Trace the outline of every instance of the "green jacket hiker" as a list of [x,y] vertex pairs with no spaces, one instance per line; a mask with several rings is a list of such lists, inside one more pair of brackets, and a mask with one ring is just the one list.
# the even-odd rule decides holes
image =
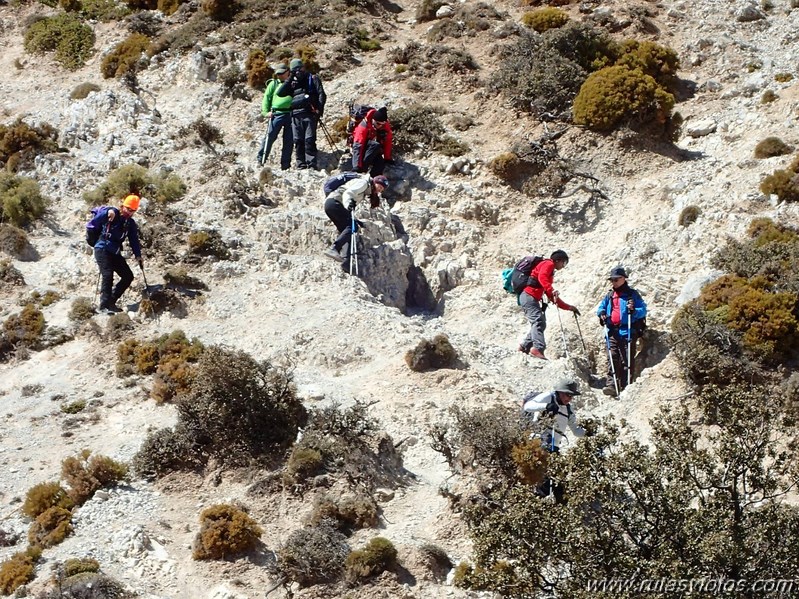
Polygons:
[[267,84],[262,101],[261,111],[263,116],[267,118],[268,122],[267,131],[262,141],[257,157],[259,165],[263,166],[270,155],[271,149],[282,129],[282,137],[283,145],[281,153],[281,170],[290,169],[293,146],[291,115],[291,97],[281,97],[276,94],[277,89],[289,78],[289,68],[284,64],[277,64],[274,69],[275,75]]

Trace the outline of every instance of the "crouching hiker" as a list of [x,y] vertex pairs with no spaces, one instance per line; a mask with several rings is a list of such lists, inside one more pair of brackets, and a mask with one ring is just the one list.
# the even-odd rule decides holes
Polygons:
[[600,303],[596,312],[601,325],[605,328],[605,342],[608,355],[608,370],[607,383],[603,391],[604,395],[615,396],[634,380],[636,343],[646,325],[647,306],[639,293],[628,285],[626,270],[620,266],[612,269],[608,278],[612,286]]
[[365,117],[354,130],[352,149],[352,170],[359,172],[369,171],[373,177],[383,173],[387,162],[393,163],[392,156],[393,133],[388,119],[386,106],[376,110],[370,110]]
[[[116,304],[133,281],[133,274],[121,252],[123,243],[126,238],[140,266],[143,267],[137,224],[132,217],[139,208],[140,198],[136,195],[128,195],[123,201],[119,209],[112,207],[97,212],[86,227],[99,232],[99,237],[94,245],[94,256],[100,270],[100,298],[99,311],[106,313],[114,313],[122,311]],[[112,291],[114,272],[120,277]]]
[[[586,431],[577,424],[577,419],[570,404],[573,397],[581,394],[577,383],[573,379],[565,378],[558,381],[553,390],[534,395],[530,394],[523,399],[522,411],[533,416],[533,422],[538,421],[541,415],[551,417],[552,421],[540,435],[542,447],[551,453],[558,452],[565,438],[567,427],[576,438],[585,437]],[[557,502],[562,504],[564,490],[562,485],[552,483],[551,479],[546,477],[536,493],[542,496],[548,496],[552,491]]]
[[368,198],[370,208],[377,208],[380,204],[380,195],[389,185],[388,179],[381,175],[373,178],[367,175],[360,175],[356,173],[347,172],[332,176],[326,182],[323,190],[326,197],[324,207],[326,214],[338,231],[338,236],[333,244],[324,254],[340,262],[348,258],[351,236],[360,224],[354,220],[353,214],[357,205],[364,202]]
[[569,304],[560,299],[559,294],[553,287],[555,271],[563,269],[568,263],[569,259],[565,251],[557,250],[551,254],[550,259],[541,260],[531,271],[529,283],[519,296],[519,304],[531,326],[519,347],[520,351],[540,359],[546,359],[544,352],[546,345],[544,334],[546,327],[545,305],[543,298],[545,294],[550,302],[555,302],[558,308],[571,311],[579,316],[580,312],[576,307]]

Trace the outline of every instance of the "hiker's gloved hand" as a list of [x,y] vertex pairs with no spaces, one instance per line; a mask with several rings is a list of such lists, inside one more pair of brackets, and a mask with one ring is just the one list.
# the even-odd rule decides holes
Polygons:
[[559,407],[556,401],[554,401],[554,400],[547,404],[545,411],[549,414],[553,416],[557,415],[559,412]]
[[109,209],[107,213],[107,218],[108,222],[112,222],[114,220],[116,213],[114,210]]
[[629,312],[633,312],[635,309],[634,299],[630,299],[628,300],[627,301],[627,309]]
[[137,260],[139,266],[143,269],[143,259],[142,257],[138,257]]
[[345,199],[343,204],[345,208],[349,211],[353,211],[355,209],[356,203],[354,199],[352,198],[349,198]]
[[573,306],[571,306],[571,310],[576,316],[580,316],[581,314],[577,307]]
[[598,316],[601,327],[602,326],[606,326],[607,319],[607,315],[605,314],[601,314]]

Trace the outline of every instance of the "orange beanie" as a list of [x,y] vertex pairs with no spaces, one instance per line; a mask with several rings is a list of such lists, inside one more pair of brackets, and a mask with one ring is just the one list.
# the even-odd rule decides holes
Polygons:
[[138,210],[140,201],[140,196],[133,194],[126,196],[121,206],[128,208],[132,210]]

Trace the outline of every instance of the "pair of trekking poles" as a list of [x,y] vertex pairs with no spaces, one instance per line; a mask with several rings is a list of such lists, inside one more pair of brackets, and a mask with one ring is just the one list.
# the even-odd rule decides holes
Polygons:
[[[343,153],[337,146],[323,120],[319,118],[318,123],[322,130],[327,141],[333,150],[334,155],[337,162],[339,161]],[[267,157],[265,151],[269,135],[270,135],[273,125],[273,121],[274,115],[271,115],[269,121],[267,131],[262,142],[261,147],[265,150],[261,153],[260,160],[260,166],[264,167]]]
[[[140,268],[144,284],[144,295],[150,300],[149,287],[146,278],[145,272],[143,266],[143,264],[140,260],[138,263]],[[101,273],[98,269],[97,283],[96,281],[93,303],[93,306],[97,304],[98,295],[100,286]]]

